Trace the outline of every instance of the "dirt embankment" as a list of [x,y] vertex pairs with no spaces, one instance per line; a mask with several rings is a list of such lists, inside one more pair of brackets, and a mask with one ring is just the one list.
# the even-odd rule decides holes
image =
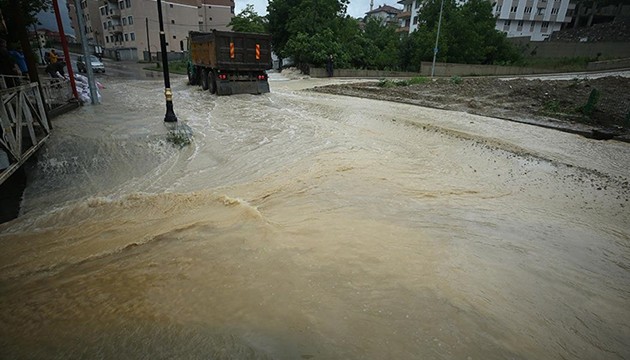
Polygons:
[[493,78],[440,78],[413,85],[401,86],[395,82],[379,81],[316,87],[313,91],[407,103],[436,108],[461,111],[553,128],[596,138],[613,138],[624,141],[630,141],[630,79],[622,77],[604,77],[595,79],[551,80],[534,80],[524,79],[504,80]]

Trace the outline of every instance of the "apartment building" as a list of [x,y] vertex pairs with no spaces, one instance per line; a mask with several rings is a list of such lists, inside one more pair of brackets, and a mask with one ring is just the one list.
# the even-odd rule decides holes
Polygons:
[[[92,44],[104,47],[105,54],[120,59],[143,59],[146,52],[150,52],[155,57],[160,50],[160,43],[158,13],[156,0],[82,0],[82,6],[86,25],[82,32]],[[186,39],[189,31],[229,30],[228,25],[234,15],[235,4],[233,0],[172,0],[162,2],[163,23],[167,46],[167,51],[172,52],[187,51]],[[78,30],[78,25],[73,18],[73,27]]]
[[[542,41],[571,22],[575,7],[569,0],[493,0],[493,13],[496,17],[496,29],[505,32],[508,37],[529,37],[533,41]],[[418,14],[422,9],[425,0],[401,0],[397,2],[403,6],[403,10],[398,16],[401,31],[410,33],[418,29]],[[459,0],[458,5],[464,4],[466,0]]]
[[100,32],[100,18],[98,15],[100,1],[94,0],[81,0],[80,4],[83,14],[83,20],[84,28],[80,29],[78,20],[76,17],[76,10],[74,1],[66,1],[66,6],[68,10],[68,14],[71,21],[71,25],[74,30],[77,41],[82,41],[83,37],[87,37],[89,45],[90,44],[102,45],[102,40],[102,29]]
[[542,41],[548,38],[554,32],[560,30],[571,22],[575,8],[575,4],[570,3],[570,0],[497,0],[493,8],[493,13],[497,16],[496,29],[505,32],[508,37],[530,37],[530,41]]
[[397,26],[399,22],[397,16],[401,11],[401,10],[388,5],[382,5],[377,8],[366,13],[366,17],[379,19],[383,24],[393,25]]

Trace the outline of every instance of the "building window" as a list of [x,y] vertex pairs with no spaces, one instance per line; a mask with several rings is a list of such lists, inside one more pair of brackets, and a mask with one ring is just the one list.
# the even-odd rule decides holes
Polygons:
[[552,8],[551,14],[554,15],[558,14],[559,10],[559,8]]
[[169,7],[172,8],[173,8],[173,4],[169,4]]
[[234,14],[235,7],[233,6],[231,6],[231,14]]
[[519,20],[517,26],[520,28],[522,28],[524,24],[524,21],[523,20]]
[[126,0],[125,3],[126,3],[126,7],[129,8],[131,7],[131,0]]
[[125,7],[124,1],[121,0],[119,3],[119,7],[120,9],[124,9]]
[[547,29],[549,25],[549,23],[547,22],[543,22],[541,26],[542,29]]
[[124,35],[125,42],[128,42],[129,40],[128,35],[126,32]]
[[420,7],[421,3],[421,1],[417,0],[416,0],[415,4],[415,8],[418,9]]
[[122,18],[122,23],[123,27],[125,25],[127,25],[127,19],[126,18]]
[[414,17],[413,19],[413,23],[415,26],[418,22],[418,17]]
[[107,23],[104,22],[103,25],[103,30],[106,30],[107,28]]
[[176,39],[176,35],[173,35],[173,39]]
[[105,16],[105,7],[101,7],[100,10],[102,16]]
[[543,15],[545,8],[543,8],[539,7],[538,9],[537,7],[537,15]]
[[133,41],[135,41],[135,33],[130,33],[130,39]]
[[128,24],[131,25],[133,24],[133,18],[132,16],[128,16]]
[[105,39],[107,44],[108,42],[109,44],[109,37],[106,36]]
[[524,12],[524,13],[529,14],[532,12],[532,7],[525,7]]
[[501,11],[502,7],[502,5],[498,5],[496,9],[496,12],[499,13]]
[[175,24],[175,20],[171,20],[171,24]]
[[518,6],[515,6],[511,7],[511,12],[513,13],[517,12]]

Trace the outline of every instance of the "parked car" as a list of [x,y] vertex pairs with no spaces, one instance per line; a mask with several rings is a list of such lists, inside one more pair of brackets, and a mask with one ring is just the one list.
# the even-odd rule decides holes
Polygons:
[[[95,56],[94,55],[90,55],[90,59],[92,70],[95,72],[105,72],[105,67],[103,63]],[[79,56],[77,59],[77,68],[79,72],[87,72],[87,69],[85,61],[83,56]]]

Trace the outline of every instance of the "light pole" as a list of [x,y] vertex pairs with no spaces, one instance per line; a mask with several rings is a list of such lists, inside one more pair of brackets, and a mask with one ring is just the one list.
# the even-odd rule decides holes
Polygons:
[[432,79],[434,77],[435,69],[436,58],[438,51],[438,44],[440,32],[441,25],[444,0],[442,0],[441,3],[439,17],[438,26],[435,45],[433,58],[431,75]]
[[150,40],[149,31],[148,18],[149,17],[145,18],[145,23],[147,38],[147,42],[148,58],[149,56],[148,61],[151,62],[151,55]]
[[161,0],[157,0],[158,11],[158,15],[160,34],[160,41],[162,56],[163,68],[163,72],[165,88],[166,110],[164,121],[167,122],[177,122],[177,118],[173,110],[172,95],[172,91],[170,87],[170,83],[168,67],[168,62],[166,50],[166,42],[163,21],[162,9],[161,4]]

